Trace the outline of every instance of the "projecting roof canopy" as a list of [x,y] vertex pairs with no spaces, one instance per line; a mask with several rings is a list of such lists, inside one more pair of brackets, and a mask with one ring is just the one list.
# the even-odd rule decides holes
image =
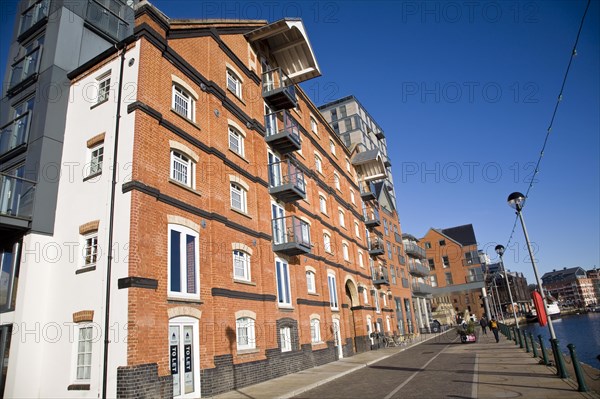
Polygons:
[[276,61],[278,65],[288,76],[293,83],[298,83],[321,75],[318,65],[303,25],[301,19],[283,19],[254,30],[245,35],[248,40],[252,43],[264,43],[270,50],[270,54]]
[[372,181],[383,179],[387,177],[386,170],[381,153],[378,149],[374,149],[356,153],[352,158],[352,163],[357,169],[359,180]]

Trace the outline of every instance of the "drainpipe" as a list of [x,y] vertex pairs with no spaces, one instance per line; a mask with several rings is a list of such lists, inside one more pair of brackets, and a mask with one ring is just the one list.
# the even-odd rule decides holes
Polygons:
[[104,340],[103,375],[102,386],[102,398],[107,399],[108,364],[110,317],[111,272],[112,262],[113,257],[112,254],[115,204],[115,189],[117,182],[117,161],[119,137],[120,121],[121,103],[125,56],[127,44],[126,42],[121,42],[114,45],[116,49],[121,51],[121,56],[119,79],[117,93],[117,103],[114,140],[114,149],[113,153],[111,193],[109,221],[108,242],[108,248],[106,278],[105,307]]

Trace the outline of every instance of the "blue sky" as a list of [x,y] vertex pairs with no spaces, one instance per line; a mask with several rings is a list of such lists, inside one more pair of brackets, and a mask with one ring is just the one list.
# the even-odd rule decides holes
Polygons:
[[[481,248],[496,258],[493,248],[498,242],[506,246],[516,216],[505,200],[512,191],[525,192],[545,136],[586,2],[582,0],[516,2],[407,1],[399,2],[338,2],[334,1],[282,2],[265,1],[239,2],[152,1],[171,18],[220,18],[276,20],[285,17],[302,17],[323,75],[301,85],[317,105],[353,93],[385,130],[392,161],[402,230],[420,238],[431,227],[447,228],[472,222]],[[600,267],[600,118],[600,1],[591,4],[542,163],[524,212],[540,273],[564,267]],[[504,258],[508,269],[523,272],[532,284],[534,279],[521,229],[519,225]],[[14,1],[2,1],[1,64],[3,77],[10,30],[14,16]]]

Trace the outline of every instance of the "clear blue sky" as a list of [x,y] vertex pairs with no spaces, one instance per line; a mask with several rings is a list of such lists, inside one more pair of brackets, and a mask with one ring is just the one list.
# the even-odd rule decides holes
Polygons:
[[[353,93],[385,130],[392,160],[402,231],[422,237],[430,227],[446,228],[472,222],[481,248],[496,258],[493,248],[498,242],[506,246],[516,216],[506,204],[507,195],[514,191],[525,192],[547,130],[586,1],[480,2],[413,1],[395,2],[220,2],[200,2],[179,0],[151,2],[172,18],[220,18],[276,20],[285,17],[302,17],[324,76],[302,84],[317,105]],[[563,97],[537,178],[524,212],[541,274],[556,268],[579,266],[586,268],[600,267],[600,121],[600,53],[599,2],[595,0],[590,6]],[[504,258],[508,269],[523,272],[532,284],[534,280],[521,229],[518,225],[512,243]],[[14,1],[2,1],[2,77],[14,11]]]

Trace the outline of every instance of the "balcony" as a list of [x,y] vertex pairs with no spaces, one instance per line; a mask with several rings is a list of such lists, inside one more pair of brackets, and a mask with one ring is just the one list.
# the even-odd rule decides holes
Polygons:
[[287,203],[306,198],[306,184],[304,174],[295,161],[291,159],[281,161],[268,164],[269,172],[269,193],[279,200]]
[[280,20],[260,27],[245,34],[246,39],[257,48],[262,47],[268,49],[269,56],[274,62],[290,79],[292,83],[299,83],[320,76],[321,74],[318,64],[313,52],[303,24],[301,20],[296,18],[290,18]]
[[465,259],[462,260],[463,264],[463,266],[471,266],[478,265],[482,263],[478,257],[477,258],[473,258]]
[[308,223],[294,216],[284,217],[272,219],[273,251],[279,253],[290,256],[311,253],[310,231],[310,227]]
[[43,23],[42,20],[46,20],[48,16],[49,6],[50,0],[43,0],[33,3],[28,9],[24,11],[21,17],[21,22],[19,30],[19,36],[18,40],[21,41],[24,36],[28,36],[24,34],[39,23]]
[[476,274],[472,275],[467,275],[465,278],[465,282],[467,283],[471,283],[480,282],[484,281],[484,277],[483,274]]
[[32,181],[18,177],[4,174],[0,174],[0,230],[10,229],[25,230],[29,228],[29,224],[32,218],[33,210],[33,203],[36,183]]
[[291,152],[300,150],[301,148],[300,132],[298,123],[290,114],[287,110],[277,112],[265,115],[265,121],[266,135],[265,140],[272,148],[282,154],[286,154]]
[[381,225],[379,224],[381,224],[379,212],[375,206],[368,206],[363,208],[363,215],[366,227],[370,229]]
[[385,251],[384,248],[384,244],[383,240],[380,236],[376,235],[372,235],[369,239],[369,247],[368,245],[369,250],[368,251],[371,256],[374,256],[383,255]]
[[376,285],[390,285],[389,280],[389,276],[387,267],[383,266],[377,268],[373,268],[372,273],[373,284]]
[[419,277],[427,277],[430,273],[430,272],[429,268],[423,265],[419,262],[410,262],[409,266],[409,270],[410,274]]
[[36,77],[39,70],[40,60],[41,60],[42,46],[38,46],[29,53],[22,57],[12,64],[11,69],[11,75],[7,92],[9,95],[14,93],[31,81]]
[[405,241],[403,242],[406,254],[417,258],[422,259],[426,258],[426,253],[425,249],[420,247],[413,241]]
[[262,96],[272,110],[277,111],[287,109],[295,108],[297,104],[295,89],[294,85],[284,72],[280,68],[276,68],[263,73],[262,76]]
[[368,201],[375,200],[376,198],[376,193],[375,186],[373,183],[365,182],[359,182],[359,187],[361,198],[364,201]]
[[13,150],[27,145],[30,122],[30,112],[27,112],[19,116],[12,121],[5,125],[0,130],[0,158]]
[[427,284],[422,282],[413,282],[411,286],[411,289],[414,295],[421,296],[425,296],[429,295],[433,293],[433,288]]

